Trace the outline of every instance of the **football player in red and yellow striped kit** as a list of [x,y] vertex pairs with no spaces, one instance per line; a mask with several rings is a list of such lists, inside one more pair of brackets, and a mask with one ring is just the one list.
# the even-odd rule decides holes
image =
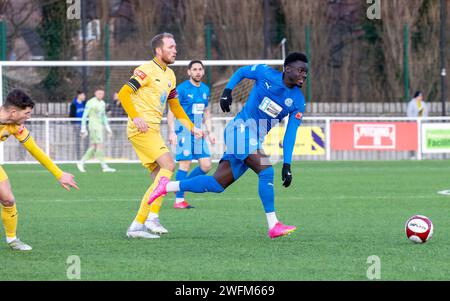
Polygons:
[[[68,191],[72,187],[78,189],[73,175],[66,173],[59,169],[42,149],[37,145],[27,129],[24,125],[25,121],[30,118],[31,112],[34,106],[34,102],[26,93],[19,89],[16,89],[9,93],[4,103],[0,108],[0,140],[5,141],[9,136],[13,135],[25,148],[30,154],[52,173],[61,185]],[[6,241],[13,250],[28,251],[33,249],[29,246],[16,237],[16,232],[18,221],[18,214],[15,200],[8,177],[3,168],[0,165],[0,190],[1,218],[6,234]]]
[[162,197],[157,199],[149,206],[148,202],[149,198],[161,177],[171,177],[175,168],[174,160],[160,133],[160,126],[166,104],[168,101],[170,109],[174,114],[176,118],[198,138],[203,137],[204,133],[201,129],[195,128],[180,104],[176,90],[176,78],[174,72],[167,66],[174,63],[177,54],[175,41],[173,35],[168,33],[163,33],[155,36],[151,42],[154,58],[150,61],[136,68],[132,77],[121,89],[119,93],[119,99],[129,117],[127,131],[129,139],[144,167],[148,169],[153,179],[153,184],[149,187],[142,200],[137,216],[127,231],[127,236],[131,238],[158,238],[158,234],[168,233],[159,221],[159,212],[162,202]]

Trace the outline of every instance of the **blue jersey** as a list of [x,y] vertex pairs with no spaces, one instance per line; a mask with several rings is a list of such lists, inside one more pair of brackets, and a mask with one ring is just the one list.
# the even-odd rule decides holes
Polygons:
[[80,118],[84,115],[83,114],[85,107],[86,102],[82,101],[80,104],[77,99],[78,98],[74,98],[73,103],[73,104],[75,107],[75,115],[74,117]]
[[[189,79],[185,81],[176,87],[179,98],[179,102],[190,119],[198,129],[202,127],[203,115],[205,110],[208,105],[210,94],[210,90],[208,86],[201,82],[199,88],[191,83]],[[176,125],[175,131],[179,133],[182,128],[184,128],[177,119],[175,126]]]
[[[251,134],[245,136],[249,143],[251,149],[260,148],[265,137],[272,127],[276,125],[288,115],[289,119],[283,143],[284,155],[284,163],[291,163],[296,137],[298,127],[300,126],[306,105],[304,96],[299,87],[288,88],[284,83],[283,78],[283,73],[265,65],[253,65],[239,68],[235,73],[227,84],[226,88],[233,89],[242,79],[246,78],[256,80],[245,105],[228,127],[241,127],[241,132],[246,131]],[[244,155],[248,155],[251,150],[245,151]]]

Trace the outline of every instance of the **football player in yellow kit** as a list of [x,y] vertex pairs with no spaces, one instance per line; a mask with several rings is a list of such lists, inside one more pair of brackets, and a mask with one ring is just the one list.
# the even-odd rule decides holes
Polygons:
[[[4,103],[0,108],[0,141],[4,141],[12,134],[26,149],[29,153],[53,174],[61,185],[68,191],[71,187],[78,189],[73,175],[64,172],[57,167],[44,151],[43,152],[35,142],[30,133],[24,125],[25,121],[30,118],[31,112],[34,106],[32,99],[23,91],[18,88],[9,93]],[[32,247],[24,243],[16,236],[16,232],[18,221],[18,214],[15,200],[8,177],[0,165],[0,190],[1,218],[6,234],[6,241],[13,250],[28,251],[32,249]]]
[[161,177],[171,177],[175,168],[174,160],[160,133],[160,126],[166,103],[168,101],[170,109],[178,120],[197,138],[205,136],[202,130],[195,127],[179,103],[176,87],[176,78],[174,72],[167,66],[174,63],[177,54],[175,41],[173,35],[169,33],[163,33],[155,36],[151,42],[154,58],[150,61],[136,68],[132,77],[121,89],[119,93],[119,99],[123,107],[129,116],[127,130],[128,137],[144,167],[148,169],[153,179],[153,183],[148,189],[143,198],[137,215],[127,231],[127,236],[131,238],[158,238],[160,234],[169,232],[159,223],[159,213],[162,202],[162,197],[155,200],[152,204],[148,204],[149,197]]

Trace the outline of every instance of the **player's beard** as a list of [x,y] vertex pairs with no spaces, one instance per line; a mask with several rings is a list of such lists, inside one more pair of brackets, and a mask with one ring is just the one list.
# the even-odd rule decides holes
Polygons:
[[175,56],[172,60],[172,56],[168,54],[168,55],[163,56],[162,58],[163,62],[167,65],[173,64],[175,61],[176,57]]
[[196,83],[200,83],[202,78],[203,77],[192,77],[192,80]]

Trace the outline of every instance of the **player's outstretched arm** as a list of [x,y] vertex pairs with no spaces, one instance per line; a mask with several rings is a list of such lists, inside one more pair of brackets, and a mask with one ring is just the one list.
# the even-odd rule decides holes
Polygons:
[[232,103],[232,90],[245,78],[256,80],[264,77],[264,72],[268,66],[266,65],[255,65],[253,66],[247,66],[239,68],[233,75],[230,79],[225,88],[220,99],[220,105],[223,112],[230,112],[230,107]]
[[62,176],[58,179],[58,181],[63,188],[69,191],[70,191],[70,187],[72,187],[78,190],[80,190],[79,189],[76,183],[73,175],[69,173],[63,172]]
[[266,65],[255,65],[253,66],[248,66],[240,67],[233,75],[230,79],[226,86],[227,89],[233,89],[245,78],[256,80],[260,78],[263,74],[262,73],[269,67]]
[[27,151],[48,170],[58,179],[58,181],[65,189],[70,190],[70,186],[71,187],[78,189],[73,175],[63,172],[50,158],[36,143],[31,135],[28,133],[27,137],[23,140],[21,142]]
[[295,112],[290,115],[286,131],[284,136],[283,143],[283,150],[284,160],[282,172],[282,179],[284,187],[289,187],[292,180],[291,165],[293,150],[295,145],[297,130],[301,123],[301,116],[302,116],[300,112]]

